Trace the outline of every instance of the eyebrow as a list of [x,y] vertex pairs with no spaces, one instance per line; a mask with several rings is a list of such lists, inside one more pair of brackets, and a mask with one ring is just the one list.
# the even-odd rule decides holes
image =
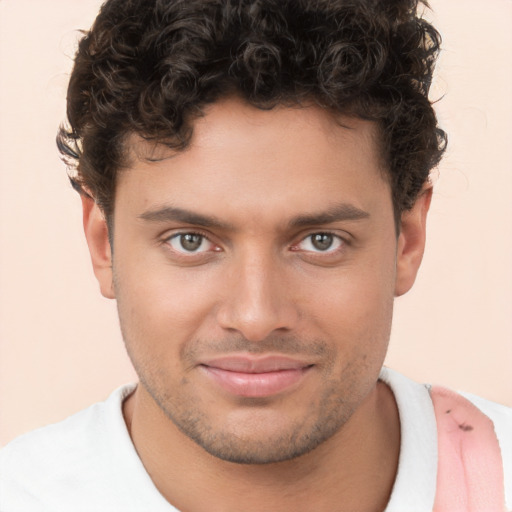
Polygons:
[[215,228],[227,230],[234,230],[234,226],[224,222],[214,216],[199,214],[185,209],[169,206],[147,211],[138,216],[139,218],[151,222],[165,222],[176,221],[194,225],[197,225],[209,228]]
[[369,213],[348,203],[340,203],[330,208],[324,212],[300,215],[290,221],[289,226],[294,228],[301,227],[325,224],[342,221],[354,221],[366,219],[370,217]]
[[[235,231],[236,229],[234,225],[227,223],[212,215],[205,215],[181,208],[170,206],[164,206],[164,207],[146,211],[139,216],[140,219],[151,222],[181,222],[193,225],[202,226],[206,228],[213,228],[222,229],[228,231]],[[327,224],[342,221],[355,221],[370,218],[369,213],[348,203],[340,203],[329,208],[323,212],[300,215],[290,220],[288,224],[289,228],[299,228],[309,226]]]

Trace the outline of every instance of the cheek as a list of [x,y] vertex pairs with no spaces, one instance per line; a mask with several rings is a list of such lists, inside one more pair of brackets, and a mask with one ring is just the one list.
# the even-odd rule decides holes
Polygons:
[[[344,325],[358,327],[370,323],[379,323],[390,317],[394,295],[394,270],[393,265],[382,265],[383,261],[362,265],[354,265],[343,269],[325,279],[322,287],[316,286],[318,291],[312,297],[310,304],[315,308],[317,317],[322,317],[334,326]],[[316,289],[310,286],[311,290]]]
[[209,318],[214,298],[211,279],[207,279],[204,273],[194,271],[198,269],[184,271],[165,263],[152,264],[146,260],[143,264],[133,257],[114,260],[114,284],[121,326],[127,347],[140,352],[146,352],[148,345],[151,345],[151,354],[164,358],[181,350],[188,340],[193,339],[201,325]]
[[362,265],[354,265],[333,276],[326,285],[323,293],[315,295],[310,301],[310,317],[325,339],[333,340],[338,344],[339,357],[346,362],[358,359],[361,363],[379,366],[384,358],[390,336],[394,296],[394,281],[393,258],[389,257],[387,262],[382,260]]

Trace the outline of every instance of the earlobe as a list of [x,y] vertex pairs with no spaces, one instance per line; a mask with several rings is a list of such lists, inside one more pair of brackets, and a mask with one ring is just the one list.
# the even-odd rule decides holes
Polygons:
[[112,253],[108,233],[108,229],[106,221],[102,211],[96,203],[90,196],[82,195],[83,222],[84,230],[92,262],[94,273],[99,283],[102,295],[111,299],[115,298],[113,283],[112,264]]
[[420,265],[422,260],[425,246],[426,232],[426,220],[432,196],[432,188],[429,184],[420,194],[412,209],[403,213],[401,219],[401,230],[398,238],[396,271],[395,296],[399,296],[405,294],[413,285]]

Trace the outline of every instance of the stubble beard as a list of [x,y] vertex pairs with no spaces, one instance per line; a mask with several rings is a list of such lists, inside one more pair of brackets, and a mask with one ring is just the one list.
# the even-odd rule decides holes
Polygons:
[[[132,356],[130,349],[130,343],[126,343],[128,352],[144,389],[165,415],[182,433],[211,455],[219,459],[237,464],[258,465],[269,464],[287,461],[300,457],[312,451],[342,429],[362,401],[372,388],[371,380],[365,381],[365,389],[361,388],[361,381],[356,377],[365,371],[360,367],[364,362],[344,368],[339,377],[331,376],[327,368],[324,372],[325,376],[323,390],[307,415],[289,422],[284,429],[275,429],[269,434],[257,423],[252,431],[245,428],[241,435],[236,426],[215,424],[205,411],[209,409],[202,398],[193,393],[188,393],[188,381],[185,376],[180,383],[179,391],[173,390],[173,386],[166,385],[166,375],[155,370],[153,365],[147,365]],[[260,409],[272,406],[272,398],[240,398],[242,406]],[[327,343],[317,342],[308,346],[318,352],[326,353],[329,349]],[[290,347],[294,342],[287,340],[285,344],[277,339],[274,344]],[[302,347],[305,342],[297,342]]]
[[[289,422],[285,428],[272,431],[270,435],[256,424],[253,430],[247,429],[240,435],[235,426],[227,424],[220,426],[205,411],[209,411],[208,404],[203,404],[204,398],[194,392],[193,384],[185,375],[177,386],[170,383],[168,370],[158,356],[148,357],[148,353],[141,353],[139,349],[145,345],[139,341],[146,338],[142,333],[134,332],[133,325],[128,329],[117,301],[121,330],[127,351],[142,386],[158,407],[179,431],[211,455],[219,459],[238,464],[262,465],[288,461],[302,456],[314,450],[341,430],[376,384],[381,365],[369,368],[364,351],[344,367],[336,369],[336,350],[323,340],[306,340],[294,338],[273,338],[254,344],[242,338],[227,339],[214,341],[194,340],[180,352],[182,368],[192,367],[198,353],[206,346],[211,353],[228,353],[243,352],[257,354],[276,352],[292,355],[315,356],[324,362],[320,378],[324,380],[319,395],[307,413]],[[240,398],[244,407],[262,408],[271,406],[271,398]],[[136,336],[129,336],[128,331]]]
[[316,420],[299,421],[291,425],[284,431],[262,439],[255,430],[253,438],[212,428],[211,423],[200,407],[201,403],[192,406],[177,402],[175,398],[162,395],[146,382],[141,379],[141,384],[164,413],[180,431],[211,455],[225,461],[240,464],[261,465],[282,462],[297,458],[312,451],[339,431],[351,416],[355,408],[336,396],[336,390],[331,390],[322,397],[311,416],[316,416]]

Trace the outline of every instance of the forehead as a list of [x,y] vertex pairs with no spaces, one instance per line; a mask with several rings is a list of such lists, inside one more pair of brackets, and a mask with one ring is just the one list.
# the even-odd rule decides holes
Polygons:
[[[279,143],[282,153],[291,145],[304,144],[302,153],[307,154],[309,149],[326,148],[329,152],[336,145],[340,150],[347,144],[364,145],[379,161],[380,131],[376,123],[353,116],[338,114],[314,105],[289,107],[282,105],[266,110],[254,107],[240,99],[235,97],[221,100],[206,107],[203,115],[193,123],[193,135],[191,143],[186,149],[195,148],[194,153],[199,154],[199,149],[205,152],[210,149],[215,151],[222,146],[229,146],[230,151],[250,151],[250,146],[256,149],[258,145],[274,146]],[[146,141],[133,133],[128,139],[128,168],[135,167],[145,161],[152,161],[176,157],[185,151],[169,149],[166,145]],[[341,138],[345,143],[340,146]],[[310,151],[312,155],[316,152]]]
[[201,209],[214,207],[226,210],[227,205],[218,201],[229,201],[233,212],[266,210],[283,214],[287,206],[302,210],[315,209],[326,203],[349,202],[360,209],[366,206],[362,203],[375,201],[377,195],[389,199],[390,191],[381,163],[377,124],[357,118],[338,116],[315,106],[293,108],[280,106],[270,110],[261,110],[233,98],[208,106],[204,116],[195,121],[193,136],[188,147],[181,151],[171,150],[162,145],[154,145],[134,135],[129,141],[131,153],[130,165],[119,174],[116,202],[126,199],[141,209],[168,203]]

